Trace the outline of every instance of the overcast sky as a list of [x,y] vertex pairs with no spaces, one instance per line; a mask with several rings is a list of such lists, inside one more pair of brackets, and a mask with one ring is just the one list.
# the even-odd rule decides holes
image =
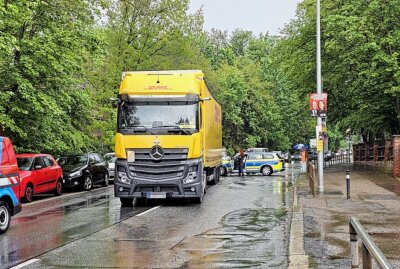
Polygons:
[[237,28],[252,31],[256,35],[268,32],[273,35],[279,34],[279,30],[283,28],[285,24],[295,17],[296,6],[302,0],[190,0],[190,13],[192,13],[203,5],[204,21],[204,30],[209,31],[212,27],[221,30],[227,30],[231,32]]

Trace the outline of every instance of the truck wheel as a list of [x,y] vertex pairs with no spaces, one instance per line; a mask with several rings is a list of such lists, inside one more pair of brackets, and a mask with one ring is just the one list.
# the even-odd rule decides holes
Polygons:
[[221,168],[217,167],[213,169],[213,178],[214,179],[210,180],[210,185],[217,185],[219,181],[219,174],[221,173],[219,169]]
[[123,207],[132,207],[133,205],[133,198],[120,197],[121,205]]
[[54,190],[54,194],[55,196],[59,196],[62,195],[63,186],[62,185],[62,181],[60,180],[58,180],[56,184],[56,189]]
[[265,176],[268,176],[272,174],[273,171],[271,166],[267,165],[265,167],[264,165],[261,169],[261,173]]
[[3,201],[0,201],[0,234],[4,234],[8,229],[10,225],[11,217],[11,213],[9,207],[7,203]]

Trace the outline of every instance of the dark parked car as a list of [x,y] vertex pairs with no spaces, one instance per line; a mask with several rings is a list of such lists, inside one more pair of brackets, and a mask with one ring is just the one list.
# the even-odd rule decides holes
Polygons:
[[311,160],[316,160],[318,159],[318,155],[317,151],[313,150],[308,150],[308,160],[313,161]]
[[63,158],[63,162],[60,163],[63,169],[64,179],[65,180],[64,187],[80,187],[84,190],[90,190],[94,184],[100,183],[104,186],[108,186],[109,182],[109,173],[106,164],[98,153],[87,153],[85,154],[77,154],[69,156]]

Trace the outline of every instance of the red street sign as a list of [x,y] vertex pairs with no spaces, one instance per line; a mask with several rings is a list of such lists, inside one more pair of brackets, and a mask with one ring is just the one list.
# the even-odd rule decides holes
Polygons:
[[327,115],[327,93],[314,93],[310,94],[310,108],[311,116],[316,117],[326,117]]

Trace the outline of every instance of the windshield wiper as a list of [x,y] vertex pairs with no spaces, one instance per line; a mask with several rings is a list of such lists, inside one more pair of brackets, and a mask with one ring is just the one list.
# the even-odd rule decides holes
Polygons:
[[178,125],[161,125],[156,127],[165,128],[175,128],[172,130],[168,130],[171,131],[177,131],[185,133],[185,134],[189,135],[193,134],[190,131],[183,128]]
[[133,131],[142,131],[136,128],[143,128],[144,130],[145,131],[153,135],[154,135],[154,133],[150,131],[150,129],[143,125],[135,125],[131,126],[124,127],[121,129],[129,129]]

